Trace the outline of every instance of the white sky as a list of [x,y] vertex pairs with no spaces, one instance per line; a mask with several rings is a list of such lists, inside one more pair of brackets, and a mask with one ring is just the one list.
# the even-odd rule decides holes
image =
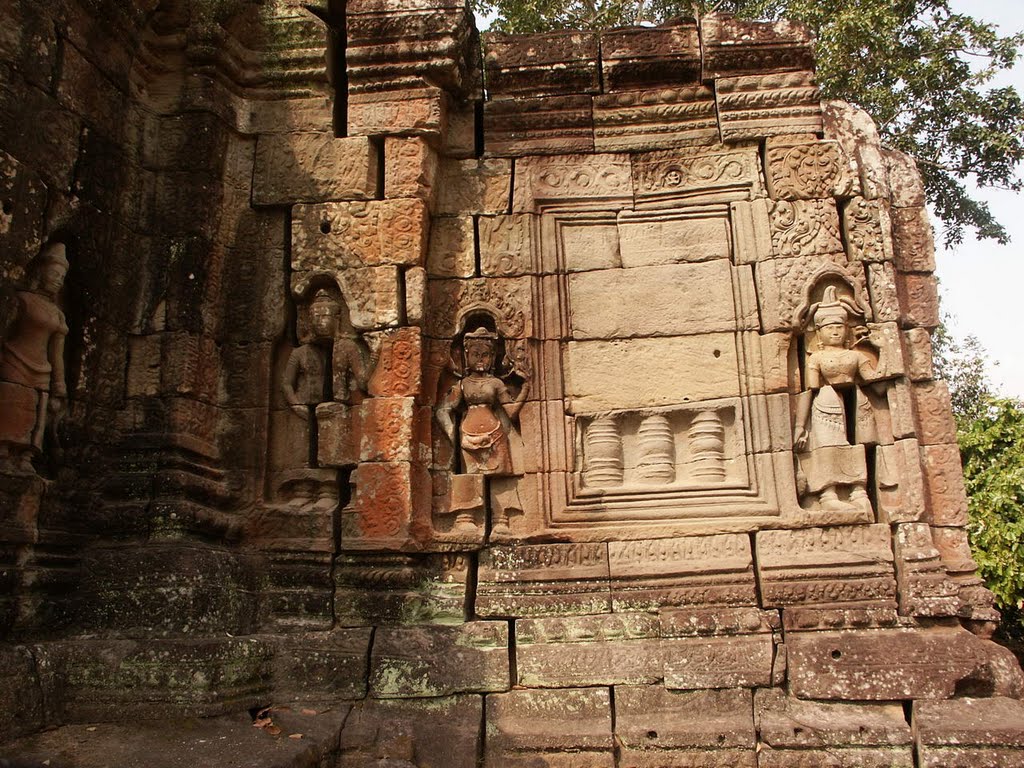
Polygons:
[[[1024,196],[997,190],[987,190],[979,195],[988,202],[997,220],[1006,226],[1012,238],[1011,245],[1001,246],[990,241],[980,242],[968,238],[959,246],[946,252],[938,245],[937,266],[943,310],[956,317],[951,329],[958,338],[971,333],[978,337],[996,364],[989,372],[1003,394],[1024,397],[1024,345],[1019,330],[1024,322]],[[1024,2],[1020,0],[952,0],[951,6],[956,10],[999,25],[1002,34],[1010,34],[1024,29]],[[1024,94],[1024,62],[1019,62],[1014,70],[998,80],[997,85],[1013,85]]]

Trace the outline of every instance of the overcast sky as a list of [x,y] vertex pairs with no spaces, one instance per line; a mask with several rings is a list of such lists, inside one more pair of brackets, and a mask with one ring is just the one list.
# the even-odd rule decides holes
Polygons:
[[[995,217],[1008,228],[1013,241],[1007,246],[969,239],[954,249],[943,251],[940,244],[937,256],[943,310],[955,316],[951,329],[957,337],[972,334],[979,338],[997,364],[990,370],[993,380],[1004,394],[1024,397],[1024,284],[1024,196],[1002,191],[985,191],[981,196],[989,202]],[[982,20],[998,24],[1002,33],[1009,34],[1024,29],[1024,2],[1019,0],[952,0],[953,8]],[[998,81],[1000,85],[1011,84],[1024,94],[1024,63],[1019,63],[1016,68]]]

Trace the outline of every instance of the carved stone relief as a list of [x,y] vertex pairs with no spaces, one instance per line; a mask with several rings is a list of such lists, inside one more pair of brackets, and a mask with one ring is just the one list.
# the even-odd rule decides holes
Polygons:
[[300,344],[289,353],[280,374],[279,389],[286,410],[275,412],[272,419],[271,448],[272,497],[298,509],[314,504],[319,508],[332,508],[338,503],[337,472],[327,467],[354,464],[359,460],[348,407],[361,402],[367,388],[370,366],[366,347],[352,328],[345,303],[337,286],[322,283],[299,302],[296,331]]
[[32,460],[40,455],[46,440],[59,452],[58,428],[66,410],[67,392],[64,365],[64,343],[69,329],[59,302],[68,267],[64,243],[56,242],[45,247],[29,268],[29,280],[26,288],[15,293],[17,304],[13,321],[0,338],[0,470],[34,473]]
[[[857,509],[867,514],[872,511],[868,490],[868,457],[865,446],[890,445],[894,440],[888,420],[884,378],[893,375],[884,353],[893,349],[893,344],[877,347],[865,323],[865,310],[855,301],[852,287],[833,284],[811,288],[807,295],[816,300],[800,309],[798,316],[804,327],[803,393],[796,397],[794,439],[800,497],[803,505],[827,511]],[[894,467],[888,467],[889,452],[879,451],[876,481],[886,488],[891,487]]]

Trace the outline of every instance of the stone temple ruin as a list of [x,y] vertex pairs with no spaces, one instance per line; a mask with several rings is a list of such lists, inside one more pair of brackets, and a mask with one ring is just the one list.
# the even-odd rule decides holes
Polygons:
[[[86,740],[199,716],[194,732],[227,734],[274,765],[608,768],[688,766],[1024,766],[1024,678],[1013,654],[988,639],[998,618],[967,549],[965,497],[947,388],[933,378],[929,331],[938,324],[931,229],[913,162],[882,147],[869,117],[843,103],[820,102],[808,37],[799,26],[716,17],[604,32],[487,37],[483,49],[470,12],[455,0],[349,0],[306,9],[296,0],[13,0],[0,4],[0,759],[83,758]],[[286,732],[252,728],[248,710],[269,707]],[[195,765],[216,764],[182,735]]]

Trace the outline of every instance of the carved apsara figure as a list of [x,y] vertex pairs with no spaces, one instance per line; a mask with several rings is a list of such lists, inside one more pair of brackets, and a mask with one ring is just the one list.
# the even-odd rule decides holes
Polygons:
[[[872,406],[860,385],[874,375],[872,358],[855,346],[862,340],[855,333],[850,321],[863,317],[851,299],[838,296],[835,286],[827,286],[822,301],[809,307],[808,322],[815,331],[818,347],[807,355],[805,369],[805,392],[798,404],[793,445],[799,455],[799,466],[805,478],[808,492],[817,495],[822,508],[826,510],[871,509],[866,489],[867,478],[864,445],[878,443],[878,432]],[[839,498],[839,488],[849,487],[848,501]]]
[[17,304],[16,315],[0,348],[0,465],[32,472],[31,458],[41,452],[45,433],[54,434],[66,407],[66,385],[63,355],[68,326],[57,300],[69,268],[64,244],[56,242],[46,247],[30,267],[30,279],[27,289],[16,292]]
[[463,472],[467,474],[514,475],[510,438],[514,428],[512,422],[516,419],[527,397],[529,382],[523,374],[524,383],[514,399],[505,382],[495,375],[495,359],[499,336],[482,326],[463,336],[463,349],[466,374],[450,388],[438,410],[437,418],[450,440],[455,441],[455,427],[453,415],[456,410],[463,412],[459,427],[460,444],[463,460]]
[[368,377],[367,365],[355,334],[341,332],[340,303],[329,291],[322,289],[315,293],[309,307],[309,325],[313,340],[297,347],[289,357],[282,380],[282,391],[286,401],[297,415],[305,419],[310,417],[310,408],[331,399],[338,402],[350,403],[354,391],[365,391]]
[[291,411],[300,421],[293,418],[282,424],[284,434],[279,434],[275,441],[274,461],[279,475],[278,493],[289,500],[292,506],[301,507],[316,500],[317,506],[330,507],[337,503],[336,473],[333,469],[318,469],[312,437],[316,429],[315,410],[318,405],[332,400],[349,403],[356,390],[365,390],[368,374],[366,364],[357,338],[342,332],[341,303],[329,290],[321,289],[314,293],[308,309],[308,340],[290,353],[281,378],[281,392]]

